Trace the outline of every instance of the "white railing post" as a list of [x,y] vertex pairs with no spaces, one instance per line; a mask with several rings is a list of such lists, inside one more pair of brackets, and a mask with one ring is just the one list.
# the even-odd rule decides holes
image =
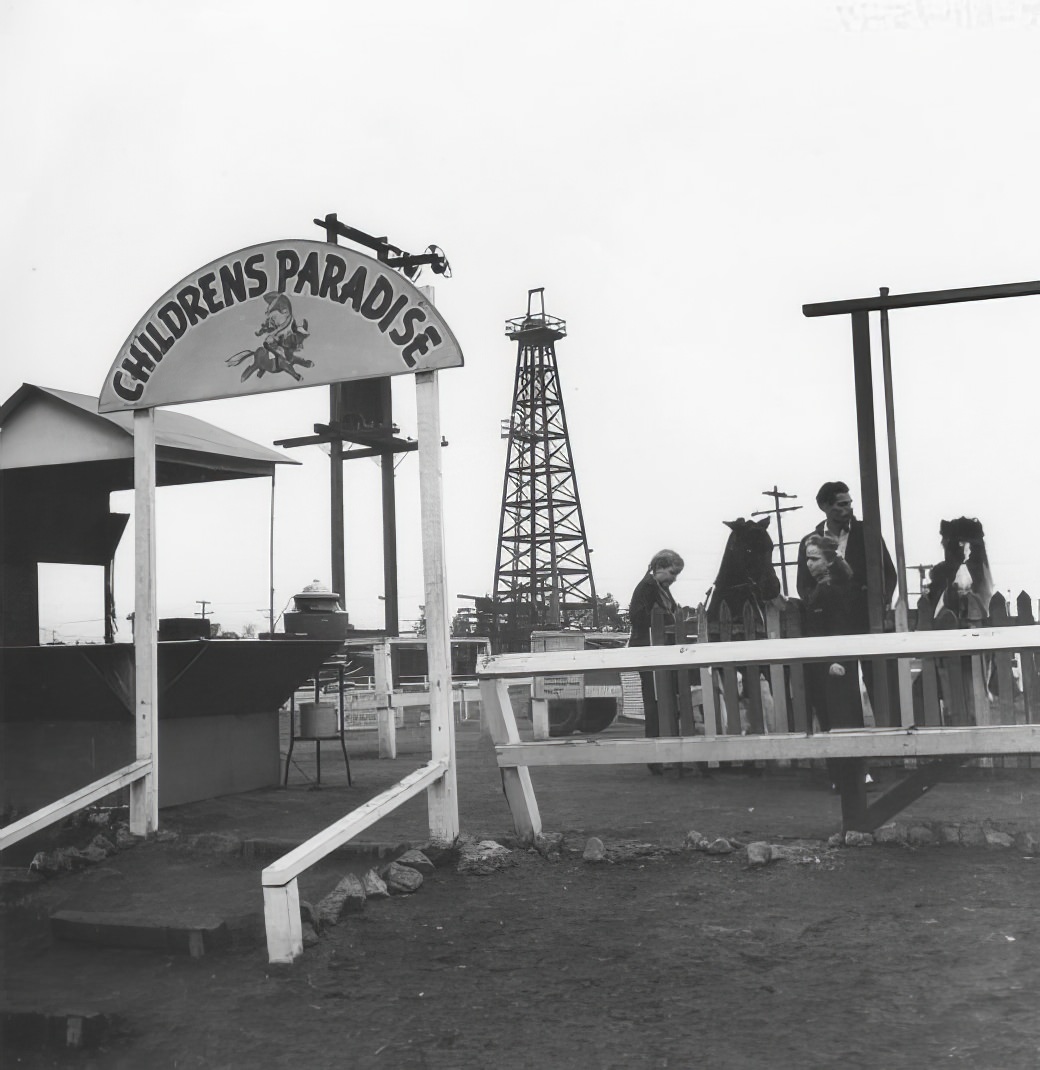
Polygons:
[[293,878],[284,887],[263,887],[265,923],[269,961],[273,963],[291,963],[303,953],[301,914],[297,880]]
[[430,707],[431,759],[445,763],[446,773],[428,791],[429,824],[431,837],[453,842],[459,833],[454,721],[452,714],[450,636],[444,539],[442,488],[442,453],[437,371],[416,373],[417,427],[420,479],[420,495]]
[[[542,831],[540,815],[529,772],[526,767],[501,765],[500,769],[504,790],[512,816],[517,836],[523,841],[529,842]],[[520,739],[509,695],[508,681],[504,679],[480,679],[482,708],[495,745],[518,744]]]
[[393,759],[397,758],[396,733],[396,712],[393,701],[393,683],[390,638],[384,639],[373,644],[374,688],[376,696],[376,715],[378,734],[378,754],[380,758]]
[[134,413],[134,501],[135,557],[134,643],[135,653],[134,716],[137,760],[151,760],[150,772],[130,786],[130,831],[136,835],[145,835],[158,829],[158,759],[157,658],[155,500],[156,477],[154,409],[136,409]]

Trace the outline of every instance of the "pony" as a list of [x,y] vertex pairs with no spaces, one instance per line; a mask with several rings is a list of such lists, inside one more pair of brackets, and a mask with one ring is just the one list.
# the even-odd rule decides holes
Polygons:
[[263,295],[268,308],[260,327],[254,332],[257,337],[264,337],[260,348],[243,350],[224,359],[227,366],[236,367],[246,361],[250,361],[240,377],[243,382],[255,373],[258,379],[269,373],[286,372],[299,383],[303,379],[294,366],[313,367],[313,362],[298,355],[309,335],[307,319],[297,321],[293,313],[290,299],[284,294],[274,292]]
[[[781,599],[781,584],[772,561],[774,542],[768,530],[770,517],[757,521],[741,518],[723,522],[730,530],[719,571],[707,595],[706,619],[708,641],[718,641],[724,637],[734,640],[749,640],[766,637],[766,604]],[[757,670],[758,688],[749,687],[749,674],[745,669],[736,674],[722,670],[721,710],[726,723],[735,731],[739,718],[740,731],[746,730],[749,721],[760,731],[760,720],[771,725],[775,718],[768,676]],[[747,720],[740,712],[740,694],[747,700],[750,716]]]
[[[723,605],[727,608],[732,625],[731,638],[748,639],[765,634],[765,604],[780,597],[781,585],[772,562],[774,544],[768,529],[770,520],[768,516],[757,522],[740,517],[723,523],[731,530],[717,576],[707,595],[708,599],[706,612],[710,638],[718,638],[718,627]],[[744,635],[745,606],[751,607],[754,635]]]
[[985,543],[985,536],[982,524],[978,519],[964,516],[940,522],[940,536],[944,559],[930,570],[928,594],[933,607],[936,623],[942,627],[972,626],[987,618],[994,590]]
[[[933,628],[943,629],[975,627],[987,619],[994,589],[985,543],[984,527],[978,519],[962,516],[951,520],[941,520],[939,533],[944,557],[929,572],[928,600],[933,607]],[[943,701],[948,710],[963,704],[985,704],[981,691],[977,697],[973,694],[972,659],[939,659],[937,664]],[[979,662],[982,683],[988,700],[992,701],[998,691],[995,662],[991,655],[983,655]],[[958,700],[955,691],[958,686],[956,665],[960,661],[960,686],[965,697]],[[977,718],[984,712],[974,711]]]

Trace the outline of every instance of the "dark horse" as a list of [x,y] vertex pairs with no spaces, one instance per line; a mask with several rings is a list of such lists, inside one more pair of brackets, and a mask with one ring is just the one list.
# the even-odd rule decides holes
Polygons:
[[[731,529],[718,574],[711,589],[705,614],[709,641],[766,638],[766,604],[781,596],[781,585],[772,563],[773,541],[768,531],[769,516],[757,522],[742,517],[724,523]],[[749,713],[749,727],[761,732],[764,719],[772,720],[772,704],[766,679],[760,672],[754,673],[760,686],[748,687],[748,673],[745,669],[742,674]],[[730,733],[740,732],[740,698],[736,672],[724,669],[721,673],[726,725]]]
[[[730,637],[734,639],[765,637],[765,604],[780,596],[781,586],[772,562],[774,542],[768,531],[769,516],[757,522],[742,517],[724,522],[731,530],[717,576],[711,589],[706,612],[710,639],[718,639],[720,617],[731,620]],[[745,607],[750,607],[754,631],[752,635],[745,635]],[[729,613],[722,613],[724,605]]]

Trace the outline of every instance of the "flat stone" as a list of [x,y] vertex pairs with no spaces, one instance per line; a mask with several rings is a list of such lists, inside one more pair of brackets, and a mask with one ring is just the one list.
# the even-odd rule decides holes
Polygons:
[[989,846],[1006,848],[1014,846],[1014,840],[1012,836],[1007,833],[997,830],[987,828],[984,831],[986,841]]
[[854,830],[850,830],[845,832],[844,841],[844,845],[852,847],[865,847],[873,845],[874,841],[874,837],[872,833]]
[[417,849],[410,849],[402,854],[396,861],[400,865],[406,866],[415,870],[422,874],[427,875],[433,873],[435,869],[433,862],[421,851]]
[[539,833],[534,837],[533,848],[543,857],[552,862],[560,861],[564,837],[562,833]]
[[882,845],[905,845],[907,841],[907,831],[905,826],[898,824],[890,824],[878,828],[874,833],[874,837],[875,843]]
[[323,925],[336,925],[343,914],[361,912],[364,908],[367,900],[366,891],[360,878],[353,874],[348,874],[340,880],[332,892],[323,898],[318,905],[318,918]]
[[706,849],[707,853],[714,855],[721,855],[733,853],[734,848],[730,841],[724,837],[718,837],[710,842]]
[[912,825],[907,832],[907,841],[910,846],[930,846],[936,842],[936,837],[931,828],[925,825]]
[[29,865],[29,869],[45,876],[55,876],[61,873],[74,871],[82,869],[90,864],[91,859],[78,849],[73,847],[56,848],[51,851],[40,851],[35,854]]
[[106,857],[117,853],[118,849],[113,841],[106,836],[99,833],[94,837],[89,846],[94,849],[102,851]]
[[506,847],[492,840],[485,840],[477,842],[470,841],[462,843],[456,872],[468,874],[486,875],[515,864],[512,852]]
[[138,837],[131,833],[127,827],[119,826],[116,830],[116,846],[121,850],[136,846],[138,844],[144,842],[144,837]]
[[686,848],[704,851],[706,850],[710,841],[702,834],[695,830],[689,830],[684,837],[683,846]]
[[986,845],[986,837],[982,826],[978,824],[966,824],[961,827],[959,836],[960,842],[963,846],[973,847]]
[[440,839],[432,839],[418,848],[437,868],[454,865],[458,860],[460,849],[458,841],[451,841]]
[[1024,831],[1016,834],[1014,841],[1016,848],[1026,854],[1034,855],[1040,852],[1040,836],[1030,831]]
[[604,861],[606,858],[606,850],[603,841],[597,837],[590,837],[586,843],[583,852],[582,857],[583,861],[592,862]]
[[387,888],[391,895],[398,894],[409,894],[418,890],[423,884],[423,875],[416,870],[394,862],[385,868],[383,875]]
[[960,843],[960,830],[957,825],[945,824],[940,824],[935,830],[937,840],[942,845],[955,845]]
[[173,921],[122,913],[78,911],[57,911],[50,919],[52,933],[56,938],[105,946],[160,950],[166,952],[187,953],[196,958],[207,950],[216,950],[230,945],[230,933],[222,919],[209,915],[186,919],[179,917]]
[[771,846],[765,842],[755,842],[748,845],[746,849],[748,864],[751,866],[763,866],[773,861],[774,856]]
[[828,837],[827,843],[828,847],[836,848],[844,845],[844,838],[842,833],[835,833]]
[[362,886],[367,900],[371,898],[385,898],[389,896],[389,891],[385,882],[376,871],[375,869],[371,869],[362,876]]

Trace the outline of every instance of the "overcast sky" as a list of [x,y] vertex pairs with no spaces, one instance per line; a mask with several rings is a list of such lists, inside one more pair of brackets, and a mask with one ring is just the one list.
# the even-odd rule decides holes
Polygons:
[[[121,344],[151,303],[178,281],[222,254],[271,239],[322,237],[311,220],[326,213],[414,252],[439,244],[454,269],[450,281],[424,276],[462,347],[467,366],[441,373],[449,597],[492,591],[505,455],[498,425],[509,414],[516,353],[503,322],[525,311],[528,288],[545,286],[546,310],[568,322],[556,351],[597,589],[626,603],[654,550],[670,545],[688,560],[674,593],[695,605],[715,577],[727,534],[723,521],[770,507],[762,492],[776,485],[805,507],[784,517],[786,538],[800,537],[820,519],[813,497],[821,481],[845,478],[860,499],[849,318],[805,319],[800,308],[810,302],[1038,279],[1040,100],[1036,85],[1040,6],[1035,0],[645,2],[318,2],[0,0],[2,279],[5,324],[0,401],[25,382],[97,395]],[[964,514],[982,519],[997,589],[1040,595],[1036,486],[1040,297],[891,313],[895,400],[907,563],[939,559],[938,521]],[[192,616],[204,599],[225,629],[267,623],[269,480],[161,490],[158,496],[159,616]],[[291,451],[302,466],[279,472],[275,501],[275,613],[308,581],[330,581],[328,459],[314,446]],[[347,464],[347,609],[359,627],[382,625],[379,472],[372,461]],[[262,443],[306,434],[329,414],[327,387],[188,406],[183,410]],[[101,635],[100,578],[45,568],[43,623],[64,639]],[[397,469],[401,618],[414,619],[423,600],[416,455],[410,454]],[[128,532],[118,558],[119,616],[132,610],[132,541]],[[404,434],[415,435],[413,380],[395,380],[395,416]],[[887,476],[881,477],[886,536],[893,545]]]

